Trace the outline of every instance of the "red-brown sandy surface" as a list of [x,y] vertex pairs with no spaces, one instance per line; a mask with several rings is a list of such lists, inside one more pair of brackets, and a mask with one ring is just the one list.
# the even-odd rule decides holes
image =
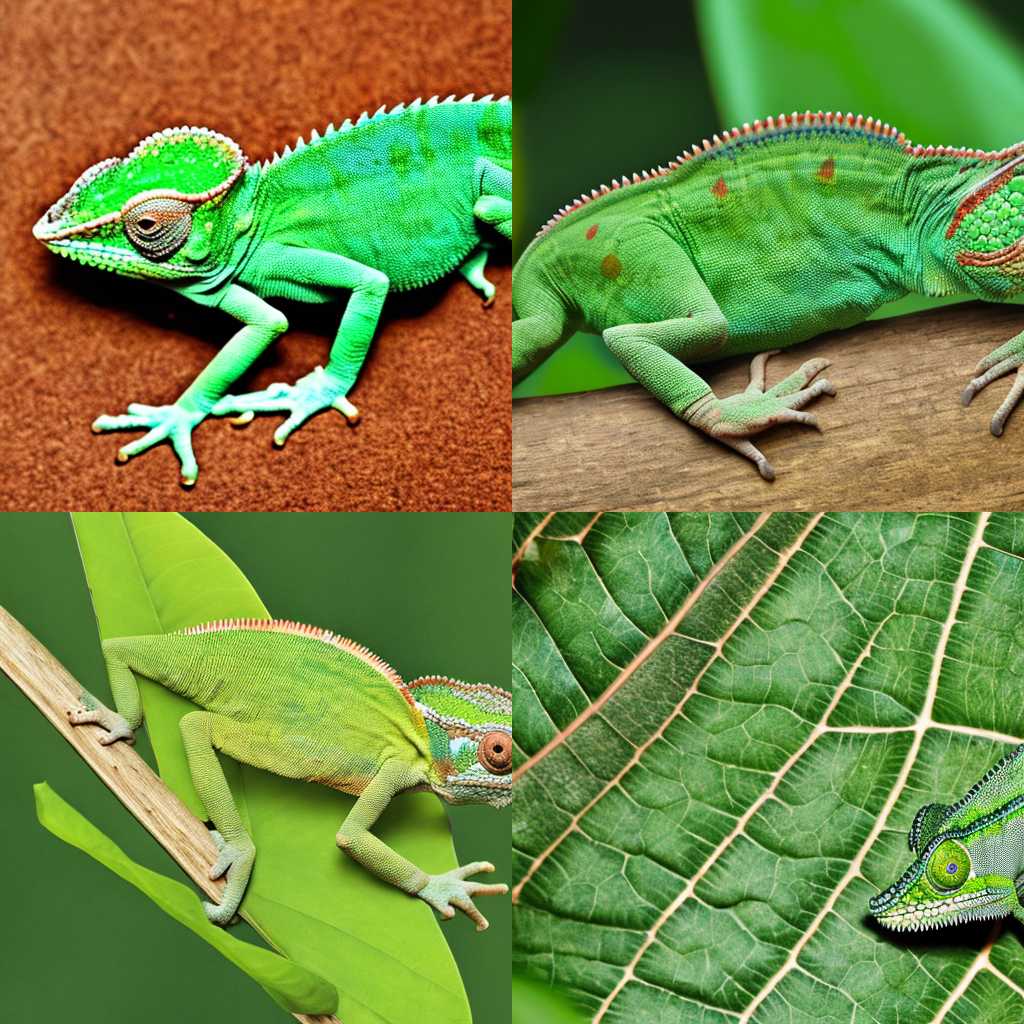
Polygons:
[[[161,405],[174,400],[238,326],[230,317],[194,306],[165,289],[62,261],[33,239],[31,225],[86,167],[107,156],[121,156],[150,131],[181,124],[205,125],[233,137],[253,161],[332,121],[433,94],[510,94],[512,82],[511,1],[272,0],[261,4],[202,0],[23,0],[4,6],[5,131],[0,139],[0,260],[0,509],[494,509],[511,507],[510,363],[511,277],[507,253],[488,271],[499,292],[490,310],[457,274],[431,289],[389,297],[378,333],[351,397],[364,416],[353,429],[336,413],[321,413],[296,432],[281,451],[270,444],[279,416],[260,416],[244,430],[210,418],[193,435],[201,476],[192,492],[179,487],[177,460],[166,443],[117,467],[116,449],[139,432],[91,435],[90,423],[99,413],[121,414],[130,401]],[[236,392],[294,380],[325,361],[347,294],[323,307],[281,304],[293,325],[232,391]]]

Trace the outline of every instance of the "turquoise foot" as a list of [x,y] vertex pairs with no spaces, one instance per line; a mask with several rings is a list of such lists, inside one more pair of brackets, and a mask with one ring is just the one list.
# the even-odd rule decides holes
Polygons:
[[774,480],[774,470],[764,455],[749,441],[749,437],[784,423],[796,423],[818,428],[818,421],[812,414],[801,411],[802,407],[823,394],[835,395],[835,388],[826,378],[810,383],[830,363],[821,357],[807,361],[795,372],[771,388],[765,387],[765,363],[777,350],[759,354],[752,360],[749,385],[743,393],[720,399],[710,393],[685,410],[684,417],[689,423],[730,447],[753,462],[764,480]]
[[274,445],[283,446],[290,434],[318,412],[331,408],[338,409],[349,423],[356,424],[359,419],[359,411],[345,396],[351,385],[319,366],[292,385],[276,383],[261,391],[236,396],[226,395],[215,404],[211,412],[217,416],[236,415],[235,425],[244,425],[251,421],[257,412],[288,412],[288,418],[274,431]]
[[486,277],[484,273],[488,257],[488,247],[482,246],[470,255],[460,267],[460,272],[472,287],[482,295],[484,300],[483,305],[487,307],[493,304],[496,290],[494,285]]
[[123,446],[118,452],[117,461],[123,463],[133,457],[166,440],[170,442],[181,465],[181,483],[188,488],[194,485],[198,475],[198,466],[192,449],[191,438],[192,431],[207,416],[204,411],[187,409],[178,404],[155,407],[132,402],[128,407],[128,414],[115,416],[101,415],[92,424],[92,432],[99,433],[117,430],[149,430],[144,436]]

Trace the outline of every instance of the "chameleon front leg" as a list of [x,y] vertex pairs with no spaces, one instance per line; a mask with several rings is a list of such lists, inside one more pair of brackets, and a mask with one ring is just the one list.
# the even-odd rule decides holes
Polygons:
[[231,383],[244,373],[271,342],[288,327],[285,316],[251,292],[237,285],[230,285],[217,299],[209,300],[245,324],[217,354],[174,404],[156,407],[135,403],[129,404],[127,415],[100,415],[91,426],[94,432],[147,429],[145,436],[123,446],[116,457],[121,463],[168,439],[181,463],[181,483],[188,488],[194,485],[198,475],[198,466],[192,449],[191,436],[193,430],[212,410]]
[[298,290],[327,291],[351,288],[352,294],[341,320],[326,368],[318,367],[292,385],[277,383],[264,390],[241,395],[225,395],[211,408],[214,415],[241,414],[239,422],[249,422],[256,412],[283,412],[289,415],[274,433],[274,445],[283,446],[289,435],[317,412],[333,408],[341,412],[349,422],[357,422],[360,413],[346,397],[358,375],[375,332],[383,304],[389,289],[389,279],[384,273],[346,257],[318,250],[289,246],[268,246],[258,253],[247,273],[267,282],[285,296],[291,287]]
[[1008,394],[993,416],[990,425],[991,433],[995,436],[1001,436],[1007,419],[1024,394],[1024,332],[1021,332],[980,361],[975,370],[976,375],[963,390],[961,398],[963,406],[969,405],[975,395],[996,379],[1016,370],[1016,378]]
[[744,392],[719,399],[707,383],[682,362],[686,358],[707,357],[720,350],[729,333],[725,317],[688,257],[671,240],[656,236],[646,241],[644,258],[657,263],[658,275],[649,282],[651,291],[645,299],[651,310],[651,322],[622,324],[606,328],[603,335],[607,347],[616,355],[633,377],[681,419],[753,461],[764,480],[774,480],[774,471],[766,458],[748,438],[782,423],[792,422],[818,427],[815,416],[798,410],[820,395],[836,393],[828,380],[810,381],[829,363],[821,358],[807,361],[794,373],[772,388],[765,388],[765,362],[772,353],[760,353],[752,362],[750,383]]
[[473,896],[502,894],[509,891],[504,883],[489,885],[465,880],[471,875],[495,870],[493,864],[486,862],[474,862],[438,875],[429,875],[386,845],[369,831],[397,793],[422,783],[422,778],[400,762],[386,762],[362,792],[342,824],[336,837],[337,845],[358,862],[383,880],[425,901],[447,919],[454,916],[456,907],[467,914],[482,932],[489,924],[473,903]]

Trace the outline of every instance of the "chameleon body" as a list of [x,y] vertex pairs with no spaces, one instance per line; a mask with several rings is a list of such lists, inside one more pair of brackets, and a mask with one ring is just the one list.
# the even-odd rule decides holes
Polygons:
[[[912,291],[932,296],[960,293],[996,300],[1024,290],[1024,142],[997,152],[914,146],[894,127],[861,116],[809,112],[769,118],[702,142],[664,166],[583,194],[549,221],[518,261],[513,274],[513,376],[518,382],[579,328],[598,333],[632,376],[680,418],[753,461],[764,478],[773,479],[773,469],[748,438],[781,422],[818,424],[802,407],[835,388],[825,379],[812,380],[828,363],[814,358],[775,387],[765,387],[765,360],[777,349],[865,319],[881,305]],[[1017,368],[1017,381],[990,424],[997,436],[1024,389],[1024,336],[1023,332],[982,360],[962,396],[964,404],[992,380]],[[750,386],[741,394],[719,399],[691,366],[706,360],[754,352]]]
[[1024,744],[999,761],[962,799],[952,805],[930,804],[919,809],[907,838],[915,859],[902,877],[870,902],[870,911],[883,925],[898,930],[918,930],[1012,915],[1024,923]]
[[[422,287],[459,268],[489,304],[495,287],[483,276],[488,250],[497,236],[511,237],[511,100],[469,97],[404,104],[328,128],[263,163],[249,163],[233,140],[205,128],[181,127],[157,133],[139,142],[125,159],[107,159],[89,168],[35,225],[34,234],[54,252],[88,265],[158,282],[203,305],[221,308],[244,324],[173,405],[155,407],[131,404],[126,415],[98,417],[93,430],[147,429],[147,435],[122,447],[119,462],[168,439],[180,459],[182,484],[192,485],[198,474],[190,433],[208,415],[234,415],[245,424],[259,411],[288,414],[273,436],[278,446],[315,412],[335,407],[352,423],[359,413],[347,397],[363,363],[388,291]],[[342,290],[352,291],[327,363],[292,385],[276,384],[260,392],[234,396],[226,391],[289,324],[268,298],[328,303]]]
[[83,692],[83,706],[70,714],[72,724],[97,723],[106,730],[100,742],[132,741],[143,717],[135,671],[188,698],[201,709],[183,715],[180,727],[194,785],[216,830],[213,834],[221,853],[209,876],[228,878],[220,905],[204,904],[209,919],[222,925],[232,921],[244,894],[257,851],[237,811],[215,751],[283,776],[321,783],[358,797],[336,836],[337,845],[380,878],[424,900],[447,918],[460,908],[483,930],[488,924],[472,901],[475,895],[505,893],[508,887],[468,881],[468,875],[495,870],[488,862],[474,862],[440,875],[428,875],[375,837],[370,830],[397,792],[429,788],[449,802],[485,802],[501,808],[511,801],[511,694],[487,684],[466,684],[443,677],[423,677],[405,685],[394,669],[364,647],[325,630],[286,621],[245,619],[215,621],[170,634],[107,639],[103,650],[117,711]]

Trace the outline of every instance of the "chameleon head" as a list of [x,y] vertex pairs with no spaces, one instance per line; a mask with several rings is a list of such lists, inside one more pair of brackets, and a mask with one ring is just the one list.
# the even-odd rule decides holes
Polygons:
[[958,277],[966,277],[972,290],[996,297],[1024,290],[1024,152],[1004,162],[971,188],[959,203],[946,229],[946,260]]
[[139,142],[127,157],[106,159],[87,169],[70,188],[35,224],[32,234],[54,252],[90,266],[111,270],[128,276],[168,280],[201,275],[218,227],[218,212],[224,199],[247,166],[243,153],[234,141],[209,129],[182,127],[156,133]]
[[910,847],[918,856],[899,880],[869,902],[870,911],[883,926],[899,930],[918,930],[1006,916],[1015,910],[1017,901],[1013,879],[1002,873],[1007,856],[1004,838],[981,829],[968,834],[964,828],[941,832],[942,820],[952,808],[932,803],[919,811],[910,832]]
[[431,788],[443,798],[451,803],[484,802],[496,807],[506,807],[511,801],[512,739],[512,696],[509,691],[485,684],[468,684],[438,676],[418,678],[407,686],[427,726],[431,758]]

